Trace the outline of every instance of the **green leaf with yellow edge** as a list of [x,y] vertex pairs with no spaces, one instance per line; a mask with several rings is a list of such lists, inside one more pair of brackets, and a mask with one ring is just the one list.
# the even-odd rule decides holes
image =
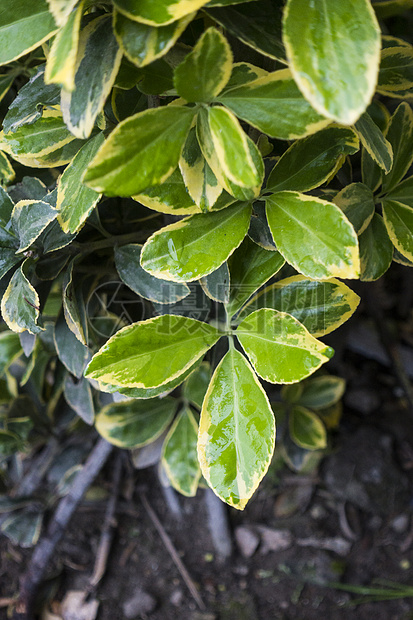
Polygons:
[[118,45],[112,29],[111,18],[105,15],[92,20],[80,33],[75,69],[74,88],[71,92],[63,88],[61,98],[61,106],[64,120],[68,128],[75,137],[82,139],[88,138],[111,90],[120,66],[122,52]]
[[197,360],[196,362],[181,374],[176,377],[175,379],[155,388],[126,388],[105,383],[99,382],[99,389],[104,392],[111,393],[117,392],[129,398],[144,399],[151,399],[157,397],[163,397],[171,392],[193,374],[200,365],[200,360]]
[[377,90],[379,93],[389,97],[402,98],[406,97],[413,98],[413,46],[400,46],[398,47],[390,47],[382,50],[380,69],[378,80]]
[[359,141],[354,131],[349,128],[331,126],[303,139],[294,142],[278,161],[272,170],[268,178],[266,190],[271,192],[284,190],[307,191],[319,186],[325,182],[333,175],[342,156],[351,155],[357,152],[359,148]]
[[253,188],[261,185],[263,178],[262,169],[262,165],[256,166],[253,158],[250,153],[249,139],[241,127],[237,119],[230,111],[223,107],[214,107],[209,109],[209,123],[213,144],[221,167],[226,177],[235,184],[242,187]]
[[104,138],[103,133],[99,133],[84,144],[67,167],[60,178],[58,184],[57,200],[58,220],[62,230],[66,233],[77,233],[83,225],[90,213],[100,200],[101,195],[90,188],[83,184],[83,177],[88,166],[104,142]]
[[169,425],[175,413],[178,402],[174,399],[168,397],[149,401],[129,400],[107,405],[96,415],[95,424],[97,431],[109,442],[116,446],[129,449],[143,446],[155,440]]
[[194,126],[190,131],[184,146],[179,164],[180,169],[187,191],[195,203],[203,211],[209,211],[217,201],[223,191],[223,187],[218,181],[216,177],[203,155],[196,135],[196,129]]
[[106,141],[87,170],[84,180],[91,188],[108,195],[125,196],[132,196],[140,193],[148,187],[165,182],[177,166],[188,133],[195,114],[195,109],[178,106],[172,106],[146,110],[131,117],[119,124]]
[[[256,146],[249,137],[244,134],[237,133],[239,140],[243,145],[247,145],[250,157],[243,161],[243,153],[237,153],[238,163],[242,166],[243,162],[248,166],[252,160],[253,168],[258,172],[259,178],[259,183],[254,187],[246,187],[244,183],[241,185],[237,184],[227,176],[225,172],[219,156],[225,155],[222,150],[218,153],[215,146],[209,120],[209,111],[203,108],[198,112],[196,129],[198,142],[203,155],[218,181],[227,192],[239,200],[250,200],[258,196],[260,191],[264,172],[263,160]],[[231,140],[231,136],[226,135],[226,138]],[[236,131],[241,130],[238,125]],[[229,146],[233,147],[230,141]]]
[[4,374],[12,363],[23,353],[22,348],[18,334],[11,331],[4,331],[0,333],[0,377]]
[[214,373],[204,400],[201,414],[198,441],[198,456],[202,473],[212,490],[224,501],[235,508],[243,510],[267,471],[273,454],[275,441],[275,421],[268,399],[253,370],[243,355],[232,347],[221,361]]
[[12,214],[12,222],[13,228],[19,239],[20,243],[17,253],[20,253],[28,249],[36,240],[45,229],[57,216],[57,211],[46,202],[39,200],[20,200],[14,207]]
[[137,21],[130,19],[115,9],[113,25],[115,35],[122,50],[126,57],[138,67],[142,67],[147,65],[166,54],[169,50],[172,47],[194,17],[194,13],[191,13],[172,23],[164,26],[157,27],[137,22]]
[[352,183],[344,188],[334,197],[333,202],[340,208],[351,223],[359,236],[368,226],[375,212],[375,200],[374,195],[371,189],[362,183]]
[[143,269],[141,265],[141,254],[142,246],[137,244],[131,244],[114,248],[115,265],[120,278],[129,288],[142,297],[149,300],[157,303],[172,304],[177,302],[189,295],[190,291],[189,287],[183,283],[176,283],[156,278]]
[[7,156],[0,150],[0,186],[8,184],[14,180],[15,176],[15,172]]
[[29,281],[29,274],[34,266],[31,259],[27,258],[19,268],[15,271],[3,296],[1,303],[1,310],[2,318],[10,329],[15,332],[20,333],[26,330],[33,334],[37,334],[44,329],[38,323],[40,312],[39,307],[40,303],[38,295],[36,291]]
[[211,27],[204,32],[194,48],[176,68],[174,74],[174,84],[179,96],[190,102],[211,102],[223,89],[231,76],[232,64],[232,53],[227,39],[215,28]]
[[327,126],[331,122],[316,112],[300,92],[289,70],[285,69],[271,73],[246,84],[227,91],[219,96],[218,100],[227,107],[237,116],[271,137],[287,140],[301,138],[316,132]]
[[192,404],[201,409],[203,401],[209,385],[211,376],[211,370],[208,362],[202,362],[198,368],[192,373],[189,376],[185,381],[183,388],[183,397]]
[[190,215],[202,212],[200,208],[193,200],[188,191],[179,168],[176,168],[168,178],[163,183],[146,188],[140,193],[133,196],[134,199],[150,209],[163,213],[175,215]]
[[84,142],[75,138],[67,128],[59,112],[52,110],[44,110],[42,117],[32,124],[20,126],[14,133],[5,134],[1,131],[0,138],[0,148],[21,164],[30,167],[47,168],[65,165],[72,159]]
[[373,281],[379,279],[389,268],[393,258],[393,245],[382,218],[378,213],[374,213],[372,220],[364,231],[359,237],[361,271],[360,276],[360,281]]
[[251,212],[251,206],[245,203],[233,205],[218,212],[195,215],[165,227],[154,233],[148,240],[143,247],[141,258],[142,267],[156,277],[177,282],[190,282],[205,276],[214,271],[225,261],[240,244],[247,233]]
[[396,201],[390,200],[385,200],[382,205],[384,222],[389,236],[396,249],[408,260],[413,261],[413,208]]
[[281,269],[285,261],[279,252],[270,251],[263,248],[256,244],[247,236],[239,247],[229,259],[229,266],[231,277],[230,299],[227,305],[227,312],[230,317],[236,314],[245,302],[264,284]]
[[299,447],[311,450],[324,449],[327,445],[327,435],[325,426],[317,414],[304,407],[297,405],[293,407],[289,417],[289,426],[291,438]]
[[360,299],[348,286],[336,279],[321,281],[308,279],[303,276],[298,275],[281,280],[266,288],[251,299],[240,314],[241,319],[259,308],[270,308],[293,315],[313,336],[319,337],[332,332],[349,319],[358,307]]
[[155,2],[152,0],[114,0],[114,4],[118,10],[131,19],[146,24],[154,26],[163,26],[172,23],[185,16],[196,11],[208,2],[208,0],[158,0]]
[[266,199],[268,224],[278,250],[291,265],[300,272],[309,277],[316,279],[326,279],[331,277],[352,278],[358,278],[360,269],[358,242],[356,233],[348,220],[340,209],[332,203],[296,192],[285,191],[274,194]]
[[393,189],[402,179],[410,167],[413,161],[413,111],[409,104],[403,102],[398,107],[392,116],[390,120],[386,134],[386,137],[392,146],[393,152],[393,165],[391,171],[383,179],[383,191],[387,193]]
[[[218,8],[218,3],[213,3],[212,6],[217,8],[210,8],[211,2],[204,8],[208,14],[231,34],[253,49],[264,55],[285,63],[285,51],[281,36],[283,3],[279,0],[258,0],[258,1],[243,3],[221,2],[222,8]],[[230,4],[238,6],[225,6]]]
[[215,301],[221,303],[227,303],[229,298],[230,282],[230,275],[227,262],[224,262],[220,267],[203,278],[200,279],[199,282],[206,296]]
[[413,208],[413,176],[410,176],[397,185],[385,196],[386,200],[390,200],[402,203]]
[[212,326],[193,319],[176,315],[163,315],[133,324],[122,329],[109,339],[105,345],[94,356],[85,373],[88,378],[95,379],[104,383],[126,387],[150,388],[160,386],[181,375],[199,359],[218,341],[222,334]]
[[311,378],[303,383],[303,389],[299,397],[296,402],[302,406],[317,410],[332,406],[338,402],[343,397],[346,387],[346,383],[344,379],[340,377],[327,375]]
[[191,497],[195,496],[201,475],[200,467],[198,462],[197,451],[198,425],[189,406],[183,408],[176,418],[167,435],[164,442],[162,452],[162,464],[165,469],[168,478],[172,486],[179,492],[186,496]]
[[19,127],[36,122],[42,115],[44,109],[54,109],[58,110],[60,101],[60,89],[55,85],[49,85],[44,83],[44,64],[31,79],[19,91],[17,96],[9,107],[3,122],[3,129],[5,134],[16,131]]
[[332,357],[334,351],[311,335],[308,330],[291,315],[268,308],[262,308],[248,315],[239,325],[236,332],[237,337],[259,376],[272,383],[295,383],[309,376]]
[[375,91],[380,59],[381,42],[379,25],[369,0],[343,0],[327,3],[323,0],[316,0],[310,4],[305,0],[287,0],[283,22],[283,37],[290,68],[301,91],[314,108],[322,115],[347,125],[353,124],[367,108]]
[[27,2],[27,0],[13,0],[13,2],[7,2],[2,6],[0,14],[0,66],[17,59],[33,50],[47,40],[56,32],[57,28],[53,18],[49,11],[45,0],[38,0]]
[[49,4],[49,9],[53,16],[56,22],[60,27],[64,26],[67,22],[72,11],[77,4],[78,0],[47,0],[48,6]]
[[373,159],[386,173],[390,172],[393,162],[393,152],[391,144],[388,142],[379,128],[367,112],[364,112],[355,124],[355,129],[363,145],[369,154]]
[[76,413],[85,423],[90,425],[93,424],[95,414],[94,409],[92,393],[89,382],[84,377],[79,380],[75,380],[69,375],[67,375],[64,385],[64,392],[65,400]]
[[55,83],[63,86],[65,90],[70,91],[74,90],[75,84],[76,61],[79,39],[81,20],[84,10],[85,1],[81,0],[75,10],[71,12],[67,21],[63,27],[59,30],[52,44],[47,60],[46,68],[44,77],[46,84]]

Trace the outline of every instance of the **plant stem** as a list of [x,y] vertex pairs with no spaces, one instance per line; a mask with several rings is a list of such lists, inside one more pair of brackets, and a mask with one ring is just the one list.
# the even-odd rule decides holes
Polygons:
[[140,231],[139,232],[135,231],[135,232],[123,234],[124,235],[113,236],[109,238],[97,241],[85,243],[72,242],[68,248],[71,252],[78,254],[78,253],[83,254],[91,253],[99,250],[117,246],[120,245],[125,245],[129,243],[135,243],[145,240],[147,235]]

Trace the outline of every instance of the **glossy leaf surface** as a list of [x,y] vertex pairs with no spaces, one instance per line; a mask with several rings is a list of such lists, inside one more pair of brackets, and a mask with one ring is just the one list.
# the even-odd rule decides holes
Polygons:
[[143,268],[156,277],[179,282],[187,282],[196,280],[207,275],[218,268],[240,244],[247,233],[251,211],[251,207],[247,204],[236,204],[218,212],[195,215],[170,225],[156,232],[144,245],[141,258]]
[[192,102],[209,102],[222,91],[230,78],[232,66],[232,54],[230,46],[224,36],[216,28],[208,28],[203,34],[192,51],[188,54],[180,65],[175,69],[174,82],[178,94],[186,100]]
[[95,426],[99,433],[109,442],[119,447],[131,449],[145,445],[156,439],[168,426],[176,410],[177,402],[173,399],[167,398],[148,401],[130,400],[107,405],[96,415]]
[[223,187],[218,181],[203,155],[196,135],[196,128],[194,127],[189,132],[182,154],[179,164],[180,169],[187,191],[193,200],[199,207],[202,211],[209,211],[217,201],[223,191]]
[[26,259],[22,265],[15,271],[3,296],[1,303],[1,310],[2,318],[10,329],[18,333],[28,330],[31,334],[36,334],[43,330],[38,324],[38,321],[40,312],[39,307],[40,301],[37,293],[31,284],[27,276],[27,272],[31,269],[31,259]]
[[333,350],[313,337],[304,326],[291,315],[268,308],[263,308],[252,313],[243,320],[238,327],[236,334],[257,373],[264,379],[273,383],[293,383],[305,378],[314,372],[332,357]]
[[374,195],[371,189],[362,183],[352,183],[339,192],[332,201],[341,209],[353,226],[357,234],[361,234],[366,229],[374,214],[375,210],[375,202]]
[[168,178],[163,183],[146,188],[138,194],[133,196],[134,199],[152,210],[174,215],[190,215],[196,213],[201,213],[201,209],[195,204],[186,187],[179,168],[176,168]]
[[39,200],[22,200],[15,205],[12,215],[12,222],[14,231],[18,235],[20,243],[19,247],[17,251],[22,252],[30,247],[44,230],[57,216],[57,211],[46,202]]
[[27,2],[27,0],[15,0],[12,2],[7,2],[2,6],[0,14],[0,65],[6,64],[16,59],[34,49],[53,35],[57,28],[53,18],[49,11],[45,0],[38,0],[31,2]]
[[158,0],[154,3],[153,0],[115,0],[114,3],[117,8],[128,17],[142,23],[148,24],[154,26],[160,26],[172,23],[186,15],[195,11],[207,3],[207,0]]
[[301,406],[294,406],[291,412],[289,421],[291,438],[300,447],[311,450],[322,449],[326,447],[327,443],[327,436],[326,429],[324,425],[317,414]]
[[303,274],[314,279],[324,279],[332,277],[355,278],[359,277],[359,256],[357,236],[350,223],[337,206],[323,200],[295,192],[286,192],[276,193],[266,199],[268,223],[277,248],[287,261]]
[[62,85],[68,91],[74,90],[75,86],[76,61],[81,21],[84,9],[85,2],[82,0],[68,18],[67,22],[58,32],[52,44],[47,61],[45,73],[45,82],[49,84],[54,83]]
[[121,13],[115,10],[114,17],[114,32],[119,44],[127,58],[137,66],[142,67],[148,65],[168,52],[193,18],[193,14],[190,14],[168,25],[156,27],[151,25],[140,23],[127,17]]
[[112,30],[110,17],[103,16],[92,21],[81,31],[76,61],[74,83],[74,89],[70,91],[62,89],[61,105],[64,121],[72,134],[81,139],[88,138],[92,131],[96,118],[103,108],[106,99],[112,87],[120,65],[122,54]]
[[241,353],[232,348],[225,356],[216,369],[210,383],[202,408],[199,431],[198,446],[198,455],[203,476],[216,494],[224,501],[235,508],[242,510],[259,485],[269,466],[273,454],[275,439],[275,428],[274,417],[267,397],[250,365]]
[[413,261],[413,208],[396,201],[387,200],[383,202],[383,212],[384,222],[389,236],[393,244],[399,252],[409,260]]
[[318,410],[335,405],[343,396],[345,391],[346,383],[344,379],[340,377],[326,375],[312,378],[303,384],[303,390],[298,400],[298,403],[303,406]]
[[284,42],[290,67],[300,90],[318,112],[341,123],[350,125],[354,123],[366,109],[375,91],[380,59],[380,29],[369,0],[343,0],[327,3],[323,0],[319,0],[309,3],[305,0],[288,0],[284,12],[283,28]]
[[104,142],[104,137],[102,132],[86,142],[67,167],[60,178],[58,185],[57,201],[58,219],[63,231],[67,233],[75,233],[82,227],[89,214],[99,201],[101,195],[90,188],[83,184],[83,177],[88,166]]
[[287,140],[303,137],[316,132],[331,123],[315,111],[302,95],[288,70],[280,70],[228,91],[219,96],[219,101],[229,108],[237,116],[271,137]]
[[85,177],[85,182],[96,191],[112,195],[131,196],[139,193],[149,186],[163,183],[176,167],[194,116],[193,109],[177,106],[147,110],[129,118],[118,125],[103,146],[89,167]]
[[338,280],[334,279],[319,281],[309,279],[299,275],[284,279],[266,288],[250,300],[239,316],[243,318],[253,311],[260,308],[270,308],[293,315],[312,335],[319,337],[332,332],[351,317],[358,306],[360,299],[348,286]]
[[355,126],[356,131],[363,145],[369,154],[373,159],[386,173],[390,172],[393,162],[393,152],[391,144],[386,139],[378,127],[367,112],[364,112],[356,123]]
[[280,158],[272,170],[269,176],[266,189],[270,191],[280,191],[284,190],[305,191],[315,188],[327,181],[335,171],[338,159],[343,156],[355,154],[360,146],[356,135],[352,129],[333,126],[322,130],[313,135],[293,143],[291,147]]
[[138,387],[147,388],[159,386],[178,377],[219,340],[221,333],[211,326],[189,318],[173,315],[163,315],[155,318],[133,324],[124,328],[111,337],[108,341],[93,358],[86,371],[86,376],[103,382],[126,387]]
[[162,462],[171,485],[178,491],[184,495],[190,497],[195,496],[201,474],[197,456],[198,425],[190,408],[186,406],[178,415],[170,429],[163,445],[162,458]]

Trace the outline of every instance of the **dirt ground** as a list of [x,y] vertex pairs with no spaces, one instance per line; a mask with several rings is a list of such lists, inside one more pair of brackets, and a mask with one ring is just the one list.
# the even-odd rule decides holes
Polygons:
[[[217,506],[202,488],[194,499],[184,498],[162,488],[155,466],[144,469],[125,468],[107,569],[99,584],[89,592],[89,600],[99,600],[98,611],[68,613],[64,620],[121,620],[132,617],[154,620],[315,620],[321,618],[367,620],[413,620],[413,599],[401,595],[389,601],[368,602],[364,596],[340,589],[335,585],[366,587],[389,581],[412,587],[413,563],[413,415],[398,375],[379,339],[370,304],[365,302],[354,318],[330,339],[337,353],[328,370],[347,379],[343,418],[320,465],[311,474],[299,475],[273,466],[245,512],[225,508],[223,513],[229,524],[229,536],[222,529],[222,516],[211,515]],[[73,590],[86,591],[93,571],[107,499],[98,497],[102,490],[110,490],[111,460],[92,489],[73,519],[51,567],[45,594],[52,601],[48,608],[59,615],[46,614],[44,604],[42,620],[57,620],[61,611],[57,603]],[[403,362],[404,373],[413,377],[413,352],[412,277],[406,268],[396,266],[393,276],[375,288],[394,345]],[[0,597],[13,597],[31,550],[21,549],[0,537]],[[185,583],[151,516],[140,499],[143,491],[201,598],[198,604]],[[7,618],[7,606],[0,608],[0,618]],[[365,297],[369,289],[362,286],[360,293]]]

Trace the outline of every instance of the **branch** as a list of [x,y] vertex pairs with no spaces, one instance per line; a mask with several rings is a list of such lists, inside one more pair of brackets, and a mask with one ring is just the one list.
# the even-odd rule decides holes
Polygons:
[[72,517],[87,490],[105,463],[113,449],[112,445],[101,437],[96,444],[82,469],[77,476],[69,492],[60,502],[48,526],[46,533],[40,540],[35,549],[26,571],[21,580],[20,595],[14,618],[22,620],[34,620],[34,605],[37,592],[57,545],[61,540]]

